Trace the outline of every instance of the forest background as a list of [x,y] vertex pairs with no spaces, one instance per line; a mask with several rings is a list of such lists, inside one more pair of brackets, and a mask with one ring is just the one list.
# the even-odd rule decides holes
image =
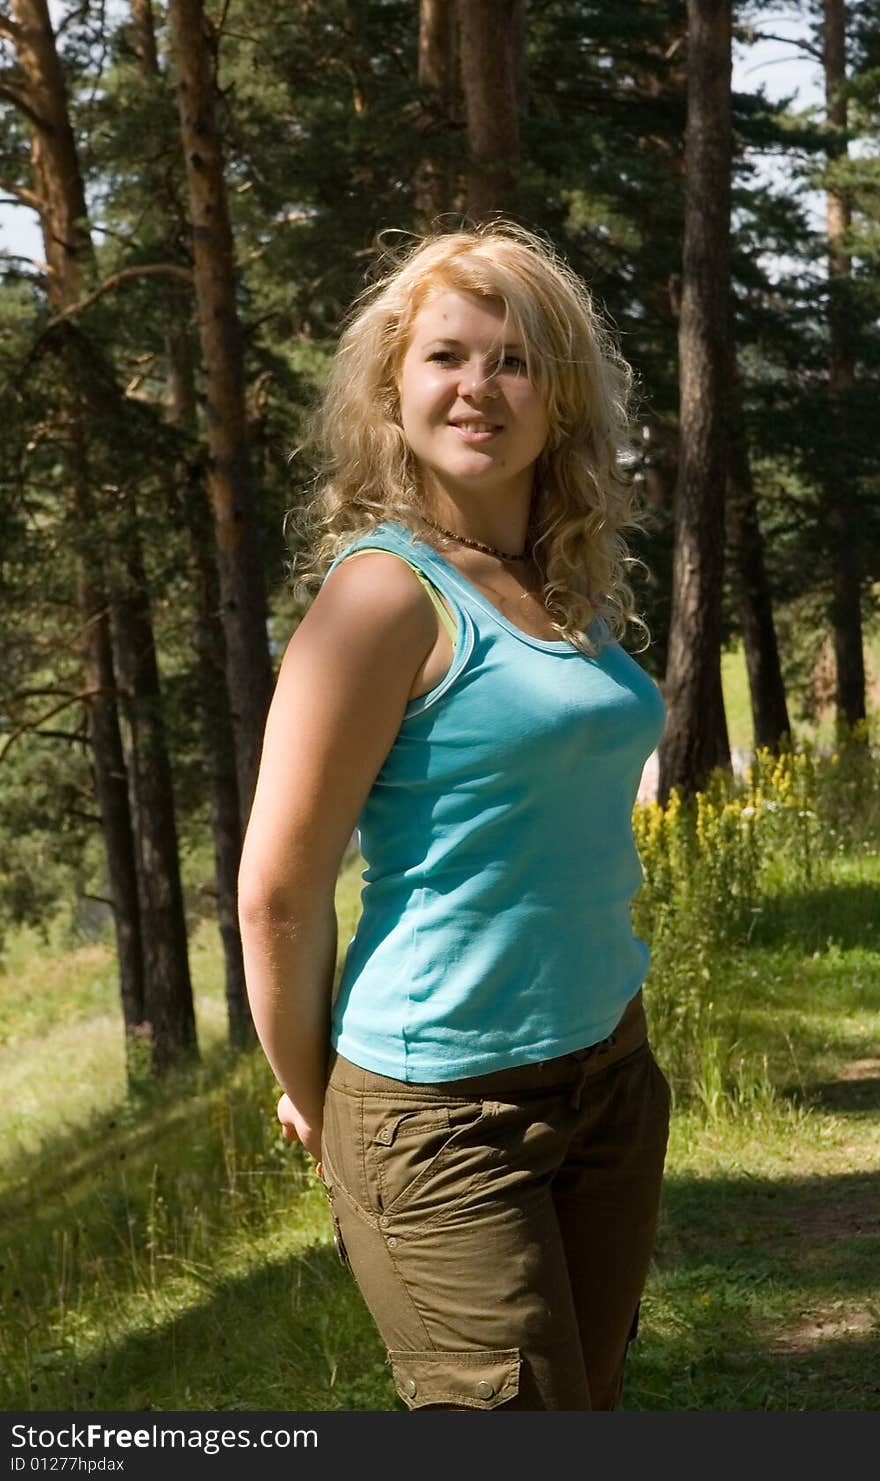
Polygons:
[[[285,516],[309,494],[308,454],[293,457],[346,310],[392,237],[504,213],[547,235],[588,283],[617,330],[641,388],[634,470],[648,512],[639,595],[653,638],[640,660],[664,684],[670,717],[659,760],[658,801],[636,809],[647,882],[636,909],[655,956],[649,988],[656,1043],[677,1099],[668,1223],[636,1374],[634,1407],[879,1407],[863,1372],[880,1318],[866,1273],[877,1248],[878,958],[875,942],[879,779],[870,734],[879,685],[880,489],[875,438],[878,366],[880,4],[563,3],[557,0],[290,0],[108,4],[11,0],[0,7],[0,191],[40,222],[43,253],[0,255],[0,605],[0,895],[5,1123],[3,1205],[12,1232],[2,1280],[13,1314],[0,1355],[11,1404],[23,1407],[392,1407],[370,1324],[327,1255],[327,1218],[309,1171],[279,1145],[271,1125],[272,1082],[252,1041],[235,919],[235,872],[274,668],[301,611],[286,578]],[[743,60],[794,21],[826,94],[818,107],[730,88],[731,36]],[[280,1293],[289,1328],[250,1339],[285,1350],[288,1372],[247,1377],[223,1336]],[[819,1205],[840,1210],[804,1264],[808,1289],[779,1275]],[[709,1272],[702,1245],[750,1180],[750,1210]],[[358,858],[352,849],[339,875],[341,946],[356,921]],[[789,1222],[768,1222],[763,1198],[790,1198]]]

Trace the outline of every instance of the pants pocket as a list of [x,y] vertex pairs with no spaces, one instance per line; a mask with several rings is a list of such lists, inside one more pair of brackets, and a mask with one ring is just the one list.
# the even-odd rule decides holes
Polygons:
[[377,1210],[384,1214],[401,1213],[441,1174],[483,1119],[482,1102],[460,1104],[374,1105],[364,1109],[364,1148],[366,1176],[377,1200]]
[[388,1355],[396,1388],[400,1396],[410,1409],[432,1407],[492,1410],[514,1398],[518,1395],[521,1360],[519,1348],[459,1352],[429,1351],[413,1352],[390,1350]]

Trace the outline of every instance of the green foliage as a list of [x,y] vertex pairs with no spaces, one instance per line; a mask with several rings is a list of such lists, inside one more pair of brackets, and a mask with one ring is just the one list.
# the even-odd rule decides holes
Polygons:
[[0,950],[5,932],[14,924],[48,925],[60,900],[74,896],[86,888],[94,861],[89,855],[86,810],[93,805],[89,769],[84,755],[83,738],[72,732],[58,731],[58,738],[32,739],[13,746],[3,760],[0,799]]
[[780,899],[799,894],[809,899],[828,887],[840,855],[875,857],[880,828],[880,766],[863,727],[856,727],[829,756],[807,744],[776,756],[759,750],[743,781],[718,770],[703,791],[687,799],[674,790],[665,806],[656,802],[635,807],[634,832],[646,879],[634,903],[635,928],[651,945],[652,965],[647,986],[655,1035],[678,1096],[695,1097],[716,1115],[723,1101],[746,1107],[767,1078],[746,1080],[719,1006],[718,986],[729,974],[729,959],[763,936],[764,918],[778,919]]

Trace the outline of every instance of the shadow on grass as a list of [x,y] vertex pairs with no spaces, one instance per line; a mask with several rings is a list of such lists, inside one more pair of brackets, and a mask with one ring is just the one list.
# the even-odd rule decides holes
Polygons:
[[625,1400],[626,1408],[688,1410],[856,1410],[880,1408],[880,1317],[876,1274],[880,1248],[880,1169],[832,1176],[787,1179],[667,1177],[655,1267],[648,1287],[643,1335],[632,1351]]
[[[689,1322],[687,1334],[675,1341],[650,1332],[634,1344],[628,1361],[623,1404],[626,1410],[662,1411],[877,1411],[880,1405],[880,1332],[867,1332],[816,1335],[806,1322],[800,1335],[789,1334],[782,1325],[744,1305],[729,1305],[721,1312],[711,1306]],[[685,1305],[673,1286],[662,1288],[663,1299],[675,1308]]]
[[130,1335],[77,1366],[63,1350],[46,1353],[27,1390],[14,1395],[10,1407],[31,1411],[57,1408],[67,1410],[296,1410],[392,1409],[401,1407],[386,1367],[384,1350],[365,1307],[331,1247],[315,1244],[296,1256],[270,1261],[243,1277],[217,1279],[198,1306]]
[[[880,1074],[858,1074],[859,1062],[855,1061],[852,1067],[854,1073],[838,1079],[808,1086],[806,1091],[788,1092],[793,1097],[817,1109],[834,1113],[865,1115],[880,1110]],[[880,1066],[880,1059],[872,1062]]]
[[[283,1145],[274,1120],[274,1079],[258,1051],[232,1059],[222,1047],[196,1070],[175,1076],[145,1100],[121,1103],[74,1130],[62,1131],[35,1156],[19,1158],[0,1206],[5,1246],[0,1262],[0,1294],[5,1330],[0,1336],[1,1404],[11,1409],[395,1408],[397,1401],[372,1322],[331,1247],[325,1202],[300,1148]],[[100,1347],[107,1329],[126,1332],[120,1341]],[[289,1228],[296,1229],[300,1252],[290,1255]],[[287,1247],[284,1256],[260,1255],[275,1245]]]
[[[668,1176],[655,1265],[650,1279],[640,1339],[633,1352],[626,1407],[649,1409],[877,1409],[880,1366],[876,1273],[880,1244],[880,1171],[790,1179]],[[327,1243],[326,1219],[315,1219],[314,1195],[272,1212],[269,1223],[286,1218],[319,1228],[317,1239],[297,1254],[268,1255],[244,1275],[205,1266],[198,1294],[187,1288],[188,1309],[175,1311],[172,1267],[157,1293],[144,1289],[142,1321],[126,1306],[124,1319],[139,1326],[74,1366],[72,1353],[84,1334],[29,1318],[35,1355],[8,1407],[44,1409],[368,1410],[401,1408],[384,1363],[384,1350],[358,1292]],[[90,1217],[85,1188],[62,1212],[73,1230]],[[45,1243],[53,1215],[46,1217],[34,1237]]]
[[821,950],[832,940],[842,948],[873,947],[880,950],[880,887],[872,882],[843,880],[792,892],[785,892],[765,897],[750,939],[755,946],[777,946],[793,942],[802,950]]
[[800,1289],[806,1298],[836,1289],[856,1300],[877,1298],[877,1262],[880,1257],[880,1167],[860,1172],[800,1178],[703,1178],[688,1176],[667,1176],[656,1262],[661,1271],[692,1273],[698,1281],[721,1281],[726,1287],[771,1284],[780,1293]]
[[176,1073],[143,1094],[127,1098],[70,1129],[60,1119],[57,1130],[37,1152],[22,1151],[4,1167],[5,1192],[0,1197],[0,1224],[17,1225],[54,1200],[75,1196],[78,1185],[92,1186],[127,1163],[158,1162],[176,1143],[176,1152],[195,1168],[209,1164],[218,1171],[224,1170],[222,1119],[228,1111],[230,1095],[240,1102],[239,1110],[251,1138],[262,1144],[271,1126],[274,1080],[258,1049],[237,1054],[222,1045],[205,1055],[198,1065]]

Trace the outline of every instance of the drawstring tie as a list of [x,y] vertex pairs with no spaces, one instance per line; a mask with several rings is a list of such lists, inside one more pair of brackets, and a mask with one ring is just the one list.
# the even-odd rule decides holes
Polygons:
[[595,1056],[601,1056],[607,1053],[616,1040],[613,1033],[605,1039],[583,1051],[576,1052],[575,1057],[579,1063],[579,1075],[573,1087],[569,1102],[570,1107],[576,1111],[580,1110],[585,1083],[591,1070],[590,1060]]

